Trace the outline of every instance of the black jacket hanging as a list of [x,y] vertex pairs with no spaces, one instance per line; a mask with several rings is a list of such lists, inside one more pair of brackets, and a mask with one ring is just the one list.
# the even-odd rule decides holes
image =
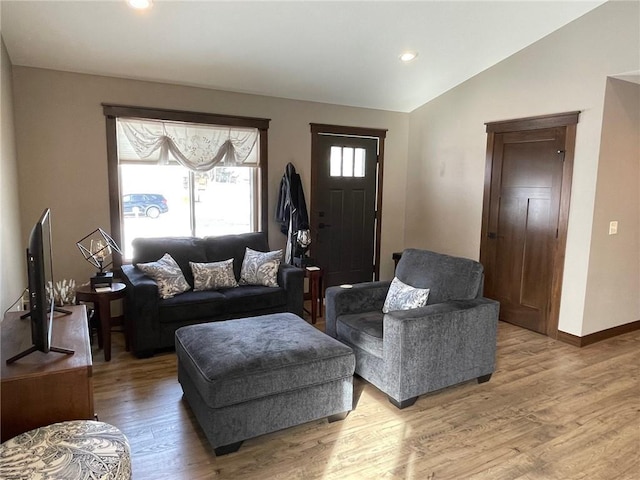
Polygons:
[[280,224],[280,229],[282,233],[288,236],[286,261],[291,264],[293,256],[297,256],[303,253],[308,245],[299,245],[297,239],[300,231],[309,231],[309,221],[307,208],[300,175],[296,173],[295,167],[289,162],[285,168],[285,172],[281,180],[278,201],[276,207],[275,218]]

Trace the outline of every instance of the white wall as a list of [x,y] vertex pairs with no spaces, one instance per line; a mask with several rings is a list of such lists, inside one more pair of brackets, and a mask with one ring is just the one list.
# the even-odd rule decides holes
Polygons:
[[[405,189],[408,134],[408,114],[289,100],[165,84],[69,73],[15,66],[13,70],[16,137],[19,155],[19,179],[23,228],[31,224],[46,206],[52,209],[54,268],[55,279],[72,278],[83,284],[93,274],[92,269],[78,251],[75,242],[97,227],[109,228],[109,218],[105,121],[100,103],[108,103],[267,118],[271,119],[269,131],[269,213],[272,220],[280,181],[287,163],[292,162],[302,177],[306,197],[310,204],[310,122],[388,129],[386,142],[382,232],[381,275],[388,279],[393,273],[392,252],[403,247]],[[284,245],[284,238],[273,219],[269,226],[271,248]]]
[[[609,78],[606,89],[600,155],[596,191],[583,329],[582,334],[586,335],[607,328],[640,320],[640,84]],[[618,221],[618,234],[609,236],[609,224],[611,220]]]
[[24,247],[21,235],[19,202],[18,198],[18,179],[14,124],[12,89],[12,66],[3,41],[0,41],[0,160],[0,311],[4,312],[19,298],[22,291],[26,286],[26,271]]
[[[591,241],[605,89],[607,75],[639,70],[640,11],[638,2],[609,2],[598,8],[416,110],[410,114],[409,150],[405,239],[408,246],[424,247],[478,259],[479,253],[486,146],[485,122],[580,110],[581,114],[577,130],[575,162],[559,326],[560,330],[578,336],[583,335],[583,321]],[[609,325],[601,319],[589,327],[600,331]],[[614,310],[609,316],[619,317]]]

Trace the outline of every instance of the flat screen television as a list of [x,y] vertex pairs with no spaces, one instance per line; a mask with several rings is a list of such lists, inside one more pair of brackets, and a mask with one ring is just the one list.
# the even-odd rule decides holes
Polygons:
[[7,364],[12,363],[21,358],[36,351],[47,353],[51,351],[66,354],[74,354],[72,350],[65,349],[51,346],[52,321],[55,310],[69,315],[71,311],[55,308],[53,293],[53,279],[51,229],[51,210],[47,208],[33,227],[30,234],[29,241],[26,253],[30,311],[20,319],[30,318],[32,347],[7,360]]

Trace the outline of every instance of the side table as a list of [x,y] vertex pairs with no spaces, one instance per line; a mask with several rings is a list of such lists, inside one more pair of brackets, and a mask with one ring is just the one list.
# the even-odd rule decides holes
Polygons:
[[392,254],[392,258],[394,262],[394,269],[396,268],[399,261],[402,255],[402,252],[393,252]]
[[324,291],[323,288],[323,272],[322,268],[315,266],[305,267],[305,277],[309,279],[309,292],[304,296],[311,299],[311,303],[310,310],[307,312],[311,314],[312,324],[315,324],[318,315],[322,316]]
[[[90,302],[94,304],[94,312],[97,312],[100,326],[99,338],[102,338],[105,361],[110,361],[111,357],[111,301],[124,298],[126,294],[125,290],[126,286],[122,283],[113,283],[110,291],[104,292],[97,292],[88,285],[80,286],[76,291],[76,301]],[[125,335],[126,350],[129,351],[129,338],[128,323],[125,316],[123,321],[124,325]]]

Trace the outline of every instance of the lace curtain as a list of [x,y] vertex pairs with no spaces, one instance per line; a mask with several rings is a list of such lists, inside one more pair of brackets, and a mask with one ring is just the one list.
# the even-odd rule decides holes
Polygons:
[[120,159],[133,160],[132,154],[143,160],[154,160],[161,164],[166,164],[173,159],[185,167],[198,172],[208,171],[217,166],[256,166],[258,157],[254,152],[259,130],[252,128],[226,127],[218,126],[118,118],[118,125],[127,141],[123,137],[118,146]]

